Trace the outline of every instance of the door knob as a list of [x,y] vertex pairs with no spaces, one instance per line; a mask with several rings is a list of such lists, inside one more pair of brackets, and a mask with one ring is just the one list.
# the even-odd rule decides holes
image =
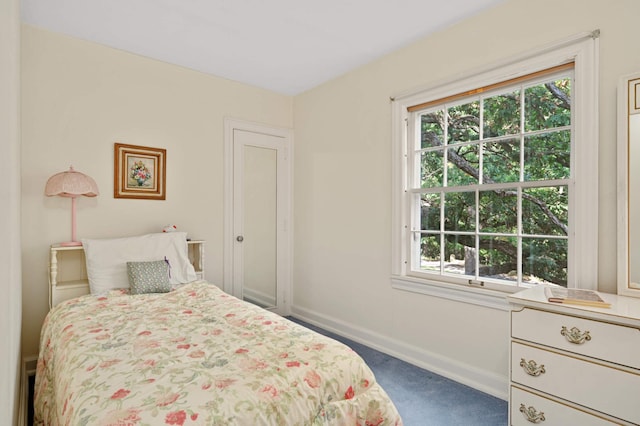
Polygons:
[[240,235],[236,237],[236,239],[238,242],[242,242],[244,239],[242,235]]

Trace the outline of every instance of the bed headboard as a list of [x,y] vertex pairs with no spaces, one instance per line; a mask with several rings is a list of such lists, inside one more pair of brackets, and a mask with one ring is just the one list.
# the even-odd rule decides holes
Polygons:
[[[63,246],[59,244],[50,245],[49,266],[49,307],[51,308],[63,301],[89,293],[89,282],[87,276],[84,249],[82,246]],[[194,267],[198,279],[204,279],[204,240],[187,240],[189,260]]]

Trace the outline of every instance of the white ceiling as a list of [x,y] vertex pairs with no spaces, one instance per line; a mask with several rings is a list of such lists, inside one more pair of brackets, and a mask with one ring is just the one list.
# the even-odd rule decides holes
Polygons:
[[439,30],[504,1],[500,0],[330,0],[318,1],[296,0],[21,0],[22,20],[31,25],[95,42],[148,57],[288,95],[298,94]]

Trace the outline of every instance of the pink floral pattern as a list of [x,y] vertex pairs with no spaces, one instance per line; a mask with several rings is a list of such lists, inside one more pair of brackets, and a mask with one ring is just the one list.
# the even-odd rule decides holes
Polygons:
[[52,310],[43,324],[36,378],[35,413],[37,425],[320,425],[401,425],[402,421],[395,407],[361,358],[347,346],[228,295],[213,285],[201,281],[186,285],[168,293],[131,296],[123,291],[113,291],[106,297],[85,296],[65,302]]

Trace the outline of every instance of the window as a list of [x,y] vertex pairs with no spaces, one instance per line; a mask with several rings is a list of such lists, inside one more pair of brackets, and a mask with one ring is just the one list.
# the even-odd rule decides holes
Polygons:
[[570,160],[572,140],[571,111],[573,62],[565,65],[526,76],[516,82],[505,82],[496,88],[483,88],[448,98],[408,108],[407,164],[410,217],[409,236],[409,272],[417,276],[430,275],[464,277],[469,282],[482,285],[489,282],[505,285],[524,283],[549,283],[567,286],[568,226],[569,188],[573,187]]
[[416,288],[430,284],[509,291],[543,283],[572,287],[596,288],[597,269],[597,128],[595,39],[583,38],[548,52],[394,101],[394,205],[394,283]]

